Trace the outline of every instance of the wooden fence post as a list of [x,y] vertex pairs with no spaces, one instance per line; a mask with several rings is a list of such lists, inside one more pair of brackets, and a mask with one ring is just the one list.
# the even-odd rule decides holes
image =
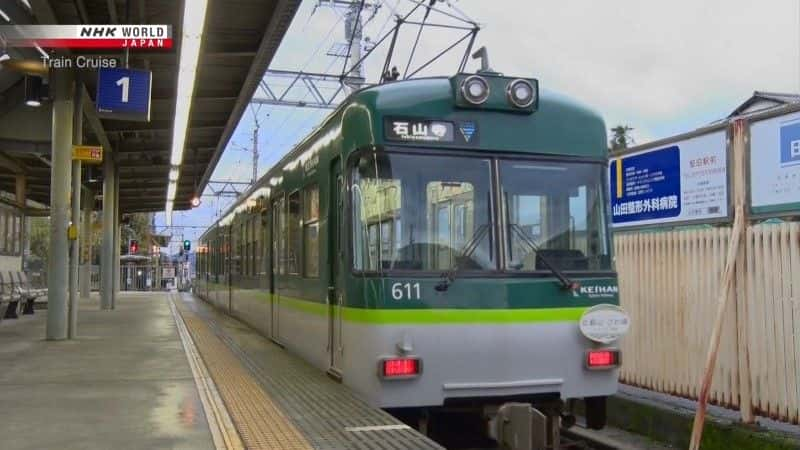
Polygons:
[[[746,263],[748,257],[747,252],[747,245],[739,245],[736,268],[735,313],[737,336],[737,348],[739,403],[740,413],[742,422],[751,424],[755,421],[752,404],[751,379],[749,356],[749,348],[748,325],[749,321],[747,288],[748,278]],[[749,123],[744,119],[738,119],[733,122],[732,151],[732,188],[735,206],[742,206],[742,221],[744,225],[740,239],[747,239],[747,231],[750,227],[748,205],[747,207],[748,186],[747,168],[749,164],[747,150],[749,146]]]
[[[724,315],[730,296],[736,297],[737,358],[739,370],[739,402],[743,421],[752,421],[752,415],[749,368],[749,361],[746,334],[746,298],[740,297],[740,283],[745,282],[740,277],[745,273],[741,268],[744,261],[746,246],[740,246],[747,224],[746,191],[746,132],[747,122],[741,118],[733,121],[732,154],[731,163],[733,185],[734,209],[734,223],[730,235],[725,268],[717,299],[717,308],[715,320],[698,398],[698,404],[694,420],[689,450],[699,450],[705,418],[708,397],[711,385],[719,347]],[[731,296],[733,284],[736,278],[739,278],[735,294]],[[744,304],[744,310],[740,308]]]

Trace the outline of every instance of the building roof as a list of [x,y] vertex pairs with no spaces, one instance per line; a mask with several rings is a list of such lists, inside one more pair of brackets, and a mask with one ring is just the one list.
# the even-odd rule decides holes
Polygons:
[[800,94],[768,92],[764,91],[754,91],[753,95],[733,110],[726,118],[731,118],[735,116],[745,116],[753,114],[777,107],[783,106],[787,104],[800,102]]

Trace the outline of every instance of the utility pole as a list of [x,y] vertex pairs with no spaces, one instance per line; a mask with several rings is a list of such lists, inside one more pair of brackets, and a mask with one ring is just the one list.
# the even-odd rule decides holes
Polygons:
[[255,185],[257,180],[259,151],[258,150],[259,126],[257,120],[253,132],[253,137],[252,156],[253,160],[252,167],[253,172],[252,173],[251,185]]
[[[345,38],[349,43],[348,53],[349,59],[346,58],[346,65],[353,64],[351,70],[345,75],[348,77],[355,77],[359,79],[363,79],[362,68],[362,64],[355,64],[361,60],[362,33],[363,27],[361,17],[362,2],[352,1],[349,6],[347,15],[345,19]],[[360,86],[345,82],[346,86],[351,92]]]

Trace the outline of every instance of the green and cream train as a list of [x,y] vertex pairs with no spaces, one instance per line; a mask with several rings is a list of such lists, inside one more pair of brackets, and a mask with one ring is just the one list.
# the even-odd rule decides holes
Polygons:
[[268,171],[199,241],[196,294],[255,328],[269,338],[346,384],[371,404],[384,408],[409,408],[425,412],[472,408],[489,416],[506,402],[527,403],[554,413],[569,399],[585,399],[588,425],[601,428],[605,421],[605,398],[616,391],[620,356],[617,338],[626,332],[629,317],[618,307],[617,279],[612,264],[607,208],[607,148],[604,122],[596,113],[558,95],[540,94],[537,80],[504,76],[491,71],[445,77],[392,82],[355,91],[311,134]]

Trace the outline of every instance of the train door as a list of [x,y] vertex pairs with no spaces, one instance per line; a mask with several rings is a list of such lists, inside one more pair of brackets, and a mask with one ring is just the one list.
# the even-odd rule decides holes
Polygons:
[[270,308],[271,320],[270,324],[271,334],[271,338],[275,341],[280,342],[280,325],[279,320],[281,303],[280,284],[281,276],[285,270],[285,241],[286,237],[285,230],[286,213],[283,194],[273,202],[271,227],[272,247],[271,278],[271,289],[272,299]]
[[330,367],[329,372],[336,376],[341,377],[341,362],[343,350],[342,335],[342,311],[344,300],[344,277],[346,272],[345,265],[344,239],[345,196],[344,192],[345,187],[340,165],[340,160],[336,160],[333,164],[332,169],[329,210],[331,215],[329,220],[331,241],[329,262],[330,272],[330,284],[328,292],[329,317],[329,328],[328,347],[330,359]]
[[272,208],[262,210],[262,244],[260,257],[262,262],[260,281],[262,292],[266,292],[267,305],[265,319],[268,335],[271,336],[272,332],[272,316],[271,312],[272,298],[274,291],[273,260],[273,232],[272,230],[273,212]]
[[226,253],[226,268],[225,285],[223,289],[223,294],[228,314],[232,312],[232,284],[233,276],[232,272],[233,264],[233,256],[232,252],[233,246],[232,226],[226,227],[225,238],[226,241],[225,245],[227,250]]

